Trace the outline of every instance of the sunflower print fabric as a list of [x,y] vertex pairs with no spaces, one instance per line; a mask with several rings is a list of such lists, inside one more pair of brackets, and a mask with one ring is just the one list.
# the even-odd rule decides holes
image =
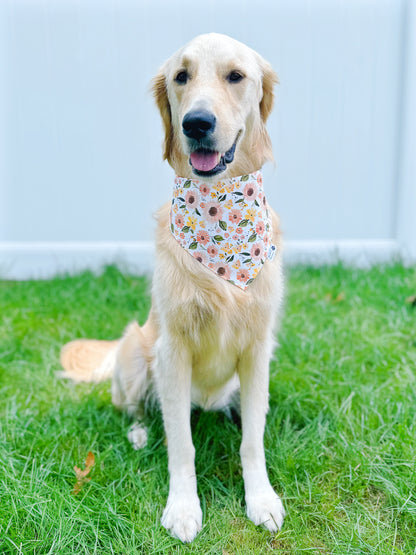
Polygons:
[[272,259],[276,249],[272,242],[272,228],[266,200],[263,189],[262,172],[255,173],[225,180],[212,184],[180,177],[175,178],[171,212],[171,230],[178,243],[193,256],[196,262],[201,263],[222,278],[245,290],[253,281],[268,258]]

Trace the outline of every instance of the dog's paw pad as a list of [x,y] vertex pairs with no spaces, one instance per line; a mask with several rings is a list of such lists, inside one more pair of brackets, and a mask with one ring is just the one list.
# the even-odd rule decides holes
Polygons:
[[276,532],[282,528],[285,512],[281,499],[272,489],[271,492],[260,494],[255,496],[253,495],[246,499],[247,507],[247,516],[255,525],[262,525],[271,532]]
[[174,537],[185,543],[191,542],[202,528],[202,512],[200,506],[199,499],[194,500],[190,500],[186,498],[182,498],[174,500],[169,500],[162,516],[161,523]]
[[130,428],[127,435],[130,442],[134,450],[139,450],[147,445],[147,431],[139,422],[135,422]]

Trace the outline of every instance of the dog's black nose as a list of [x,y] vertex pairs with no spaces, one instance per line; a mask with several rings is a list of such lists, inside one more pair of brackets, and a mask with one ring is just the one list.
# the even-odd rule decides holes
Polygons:
[[184,116],[182,124],[184,134],[188,137],[194,139],[200,139],[205,137],[214,131],[216,122],[215,116],[209,112],[197,110],[189,112]]

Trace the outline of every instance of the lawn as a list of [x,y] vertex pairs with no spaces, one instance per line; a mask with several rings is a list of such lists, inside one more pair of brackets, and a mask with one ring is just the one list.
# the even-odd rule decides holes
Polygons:
[[[221,414],[193,412],[192,423],[204,527],[195,541],[187,547],[169,536],[159,523],[168,490],[167,458],[161,416],[156,410],[147,416],[149,445],[137,453],[130,446],[126,436],[130,421],[110,405],[109,383],[76,386],[58,378],[60,345],[76,337],[117,338],[129,320],[145,321],[150,302],[147,279],[128,276],[111,267],[98,277],[90,273],[38,282],[0,282],[0,554],[91,554],[176,553],[229,555],[274,553],[359,554],[414,554],[416,542],[416,308],[410,297],[416,294],[416,269],[394,265],[366,270],[347,269],[340,266],[317,268],[296,267],[288,270],[286,304],[279,339],[280,346],[271,367],[270,405],[265,436],[266,456],[271,482],[283,498],[288,515],[282,530],[276,537],[257,527],[245,518],[244,496],[239,455],[240,429]],[[83,469],[88,452],[93,452],[95,462],[80,492],[74,496],[75,465]]]

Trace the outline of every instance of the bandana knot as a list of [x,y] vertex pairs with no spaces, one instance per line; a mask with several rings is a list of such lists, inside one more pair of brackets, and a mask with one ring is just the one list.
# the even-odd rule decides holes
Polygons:
[[251,174],[229,179],[212,184],[180,177],[175,178],[171,212],[171,232],[180,245],[198,261],[224,279],[244,290],[251,284],[263,266],[266,260],[274,257],[276,248],[272,243],[272,228],[266,200],[263,189],[262,175],[261,170]]

